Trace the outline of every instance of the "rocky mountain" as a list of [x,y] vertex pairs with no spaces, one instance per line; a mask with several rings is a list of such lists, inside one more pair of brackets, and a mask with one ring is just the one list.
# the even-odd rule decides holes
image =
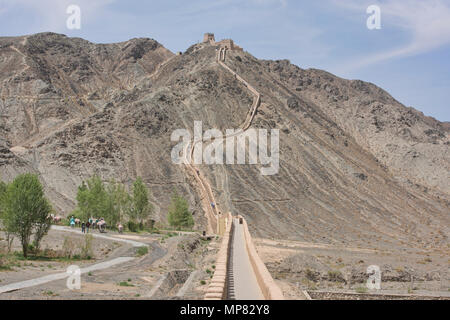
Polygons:
[[[377,247],[396,245],[446,248],[448,244],[450,201],[450,125],[425,116],[416,110],[406,107],[375,85],[357,80],[345,80],[321,70],[299,68],[285,60],[271,61],[258,60],[246,51],[228,51],[226,63],[261,93],[261,104],[252,124],[253,128],[280,129],[280,172],[275,176],[262,176],[258,165],[201,165],[202,170],[211,182],[215,196],[222,209],[245,216],[253,233],[258,236],[328,243],[352,244]],[[57,210],[66,215],[73,209],[77,186],[95,172],[106,180],[113,178],[128,184],[141,175],[151,190],[158,219],[165,221],[170,194],[174,188],[189,198],[198,229],[204,228],[206,220],[193,180],[182,165],[172,164],[171,151],[175,143],[169,140],[174,129],[185,128],[193,132],[194,121],[202,121],[204,130],[214,128],[221,130],[237,128],[244,122],[253,98],[246,87],[216,62],[216,46],[204,43],[193,45],[180,55],[175,55],[152,39],[137,39],[115,44],[96,44],[50,32],[31,36],[0,38],[0,178],[10,180],[18,173],[27,171],[38,172]]]

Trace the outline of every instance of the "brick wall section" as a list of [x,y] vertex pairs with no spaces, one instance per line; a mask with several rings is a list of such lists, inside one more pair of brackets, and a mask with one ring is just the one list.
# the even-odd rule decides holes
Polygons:
[[231,213],[227,213],[227,220],[225,232],[222,239],[215,266],[216,266],[214,274],[210,284],[205,295],[205,300],[218,300],[227,299],[227,274],[229,263],[230,252],[231,244],[231,238],[233,230],[232,218]]

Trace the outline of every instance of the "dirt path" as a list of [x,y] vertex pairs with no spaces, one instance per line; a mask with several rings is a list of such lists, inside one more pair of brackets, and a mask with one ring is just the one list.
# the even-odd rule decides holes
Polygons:
[[[98,238],[120,242],[128,244],[134,247],[148,246],[148,244],[141,242],[128,239],[127,239],[122,236],[113,236],[92,232],[88,233],[91,234],[94,238]],[[83,235],[83,233],[79,229],[67,227],[59,226],[52,226],[52,229],[55,230],[67,232],[70,232]]]
[[[70,274],[63,272],[44,276],[32,279],[13,283],[0,287],[0,294],[26,288],[42,285],[50,282],[67,278]],[[81,274],[89,273],[89,272],[107,269],[123,263],[138,259],[134,257],[118,257],[107,261],[98,263],[82,268],[81,269]],[[135,247],[152,246],[146,243],[128,239],[118,236],[113,236],[91,232],[90,234],[95,238],[103,239],[116,242],[120,242]],[[73,233],[82,235],[84,234],[80,230],[62,226],[52,226],[51,229],[53,230]]]
[[[40,285],[45,284],[52,281],[61,280],[67,278],[71,274],[65,273],[61,273],[53,274],[34,279],[18,282],[10,284],[0,287],[0,294],[3,293],[9,292]],[[131,257],[120,257],[108,261],[99,263],[80,269],[82,275],[91,272],[106,269],[114,266],[120,264],[136,259],[137,258]]]
[[[10,48],[17,52],[21,55],[23,60],[23,64],[25,65],[24,69],[21,70],[22,73],[29,69],[31,67],[26,63],[27,56],[16,47],[12,45],[11,44]],[[27,39],[26,37],[21,44],[25,44]]]

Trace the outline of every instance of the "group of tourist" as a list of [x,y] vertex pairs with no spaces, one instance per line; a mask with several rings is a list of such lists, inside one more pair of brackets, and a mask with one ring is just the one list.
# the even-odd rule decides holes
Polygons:
[[86,221],[81,222],[81,220],[72,216],[70,219],[70,226],[73,228],[77,225],[81,224],[81,227],[82,233],[89,233],[89,229],[93,226],[94,230],[97,225],[102,232],[103,226],[106,226],[106,223],[103,218],[94,220],[90,218]]

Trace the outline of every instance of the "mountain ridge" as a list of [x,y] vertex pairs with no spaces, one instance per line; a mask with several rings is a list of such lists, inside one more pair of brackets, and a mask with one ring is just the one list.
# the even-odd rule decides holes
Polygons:
[[[247,53],[231,51],[227,57],[227,64],[262,93],[262,103],[252,126],[256,128],[280,128],[280,174],[273,177],[260,177],[258,168],[247,165],[235,166],[202,166],[222,208],[245,215],[253,232],[258,235],[327,242],[372,242],[376,245],[411,241],[418,245],[444,245],[448,239],[448,212],[450,202],[448,149],[450,126],[405,107],[379,87],[359,80],[344,80],[322,70],[298,68],[285,60],[259,60]],[[237,128],[247,114],[252,98],[241,84],[217,66],[215,45],[201,43],[193,45],[180,55],[175,55],[153,39],[134,39],[114,44],[94,44],[85,40],[44,33],[30,36],[0,39],[1,100],[0,147],[1,178],[9,180],[17,173],[30,170],[40,173],[48,193],[58,210],[67,214],[73,209],[76,189],[81,180],[96,172],[106,179],[113,178],[128,184],[135,176],[142,176],[151,189],[158,219],[164,221],[168,203],[167,194],[175,187],[189,199],[198,228],[202,228],[206,222],[194,184],[181,167],[170,163],[170,133],[177,128],[192,129],[194,121],[203,121],[205,128]]]

